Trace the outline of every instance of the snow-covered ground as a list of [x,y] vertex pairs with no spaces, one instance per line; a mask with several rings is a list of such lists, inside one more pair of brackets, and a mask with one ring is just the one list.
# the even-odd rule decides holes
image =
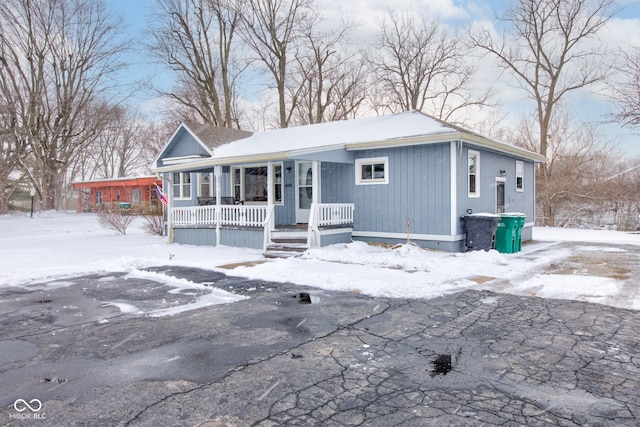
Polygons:
[[[557,242],[569,241],[626,245],[640,245],[640,235],[600,230],[573,230],[553,228],[534,228],[534,242],[527,244],[518,254],[501,254],[495,251],[455,254],[424,250],[410,245],[403,245],[396,248],[383,248],[356,242],[307,251],[302,257],[276,260],[264,260],[260,251],[227,247],[213,247],[167,244],[166,238],[145,234],[141,229],[141,220],[131,225],[125,236],[103,229],[93,214],[41,212],[30,218],[24,215],[0,215],[0,287],[27,285],[31,283],[97,272],[125,272],[136,277],[154,275],[153,280],[162,281],[176,288],[203,286],[160,274],[143,271],[147,266],[176,265],[218,270],[233,275],[270,281],[289,282],[326,289],[356,292],[373,296],[409,298],[431,298],[469,288],[484,289],[515,294],[591,301],[640,310],[640,291],[632,293],[632,297],[616,298],[623,288],[623,281],[605,277],[581,276],[574,281],[566,279],[573,276],[540,274],[544,266],[572,255],[569,249],[560,248]],[[183,309],[236,301],[238,297],[220,290]],[[245,262],[251,263],[229,270],[220,266]],[[599,250],[615,253],[626,249],[608,246]]]

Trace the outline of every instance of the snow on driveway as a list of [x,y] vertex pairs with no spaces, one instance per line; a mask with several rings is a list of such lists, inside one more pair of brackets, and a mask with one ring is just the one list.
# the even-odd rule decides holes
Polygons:
[[[565,242],[603,243],[603,249],[588,245],[582,246],[583,250],[606,251],[612,258],[627,251],[628,245],[640,246],[640,234],[600,230],[575,230],[552,228],[534,228],[534,241],[515,254],[501,254],[496,251],[460,253],[449,253],[424,250],[408,244],[389,249],[357,242],[310,250],[301,257],[269,261],[227,270],[218,268],[223,265],[263,260],[261,251],[248,249],[168,244],[165,237],[147,235],[141,230],[142,220],[135,222],[124,236],[101,228],[94,214],[39,212],[32,219],[24,215],[6,215],[0,217],[0,287],[27,285],[34,282],[99,272],[125,272],[137,276],[150,274],[143,269],[151,266],[172,265],[216,270],[243,277],[280,282],[289,282],[331,290],[349,291],[375,296],[406,298],[431,298],[470,288],[554,298],[574,299],[640,309],[640,291],[629,292],[629,284],[612,277],[542,274],[546,266],[572,256],[572,250],[558,243]],[[237,295],[222,291],[200,298],[184,310],[220,303],[234,302]],[[171,277],[155,273],[154,279],[177,289],[187,287],[198,288],[202,285],[187,281],[178,283]],[[615,298],[624,289],[626,298]],[[181,309],[155,315],[175,314]]]

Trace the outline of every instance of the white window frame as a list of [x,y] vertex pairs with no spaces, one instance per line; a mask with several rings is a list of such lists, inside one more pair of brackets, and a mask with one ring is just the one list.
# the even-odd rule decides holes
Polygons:
[[[191,176],[190,172],[175,172],[173,175],[174,182],[173,183],[173,198],[176,200],[191,200],[192,196],[191,181]],[[185,195],[185,188],[188,188],[188,193],[189,194]],[[179,179],[177,183],[175,181],[176,174]],[[185,177],[189,178],[189,182],[185,182]],[[176,189],[178,190],[176,193]]]
[[[209,172],[201,172],[197,174],[198,182],[198,189],[197,193],[198,193],[197,197],[213,197],[213,193],[214,181],[213,173]],[[209,190],[208,194],[202,194],[202,180],[204,175],[208,175],[209,179]]]
[[[388,157],[376,157],[374,158],[368,158],[356,159],[355,164],[355,181],[356,185],[364,185],[389,184],[389,166]],[[383,164],[383,178],[375,178],[372,172],[372,178],[364,178],[362,172],[362,167],[369,165],[375,170],[375,165],[378,165]]]
[[[230,181],[231,189],[231,194],[235,199],[236,191],[236,187],[238,187],[239,200],[243,200],[245,204],[258,205],[267,204],[267,201],[246,201],[245,186],[245,168],[256,168],[263,167],[268,168],[268,164],[264,163],[259,164],[255,164],[236,166],[231,167],[231,177]],[[274,200],[274,205],[284,205],[284,167],[282,162],[276,162],[271,164],[273,171],[273,181],[270,189],[275,197],[275,187],[280,184],[281,187],[281,200]],[[281,182],[278,183],[276,177],[276,167],[279,167],[281,172]],[[236,170],[240,170],[240,182],[237,182],[236,175]]]
[[516,161],[515,172],[516,170],[515,177],[515,188],[516,192],[524,192],[524,162],[522,161]]
[[[480,198],[480,152],[473,150],[468,150],[467,163],[467,174],[468,198]],[[475,166],[475,172],[472,174],[469,167],[470,165],[470,160],[473,156],[474,160]],[[474,177],[475,191],[471,192],[471,179],[472,175]]]

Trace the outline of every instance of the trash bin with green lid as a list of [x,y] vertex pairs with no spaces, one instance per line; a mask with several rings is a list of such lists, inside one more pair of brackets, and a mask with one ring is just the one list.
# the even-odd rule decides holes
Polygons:
[[493,248],[496,230],[500,217],[494,214],[471,214],[463,217],[465,222],[466,240],[466,250],[489,250]]
[[520,218],[520,214],[504,213],[500,215],[500,220],[497,226],[495,242],[495,249],[502,253],[514,253],[518,251],[518,245],[517,240]]
[[523,214],[517,214],[517,216],[518,224],[517,222],[518,227],[516,231],[516,238],[515,251],[519,253],[522,249],[522,230],[524,226],[525,220],[525,215]]

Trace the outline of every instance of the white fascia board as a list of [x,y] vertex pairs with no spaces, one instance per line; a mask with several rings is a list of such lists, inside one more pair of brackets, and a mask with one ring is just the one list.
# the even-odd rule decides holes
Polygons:
[[196,161],[185,163],[154,168],[151,170],[156,173],[187,171],[207,168],[219,165],[229,165],[242,164],[261,163],[269,161],[281,161],[289,158],[289,152],[279,152],[277,153],[270,153],[235,157],[219,158],[211,158],[201,161]]
[[345,144],[337,144],[335,145],[329,145],[323,146],[304,149],[294,150],[289,151],[288,153],[290,157],[296,157],[305,156],[305,155],[318,153],[330,151],[336,151],[341,149],[345,149]]
[[187,125],[182,121],[167,141],[154,159],[151,166],[151,170],[155,172],[156,168],[155,165],[157,165],[160,160],[166,160],[161,158],[162,154],[163,154],[176,137],[180,130],[184,128],[196,141],[196,142],[202,146],[207,153],[211,156],[213,155],[212,151],[201,141],[195,133],[191,131]]
[[445,132],[443,133],[384,140],[346,144],[345,146],[348,151],[381,148],[387,148],[430,144],[445,143],[459,140],[471,144],[509,154],[536,162],[546,162],[546,158],[539,154],[501,142],[496,141],[476,135],[462,132]]
[[181,164],[188,163],[207,158],[210,157],[203,155],[189,155],[187,156],[183,156],[167,158],[162,158],[163,165],[168,165],[166,166],[177,164]]

